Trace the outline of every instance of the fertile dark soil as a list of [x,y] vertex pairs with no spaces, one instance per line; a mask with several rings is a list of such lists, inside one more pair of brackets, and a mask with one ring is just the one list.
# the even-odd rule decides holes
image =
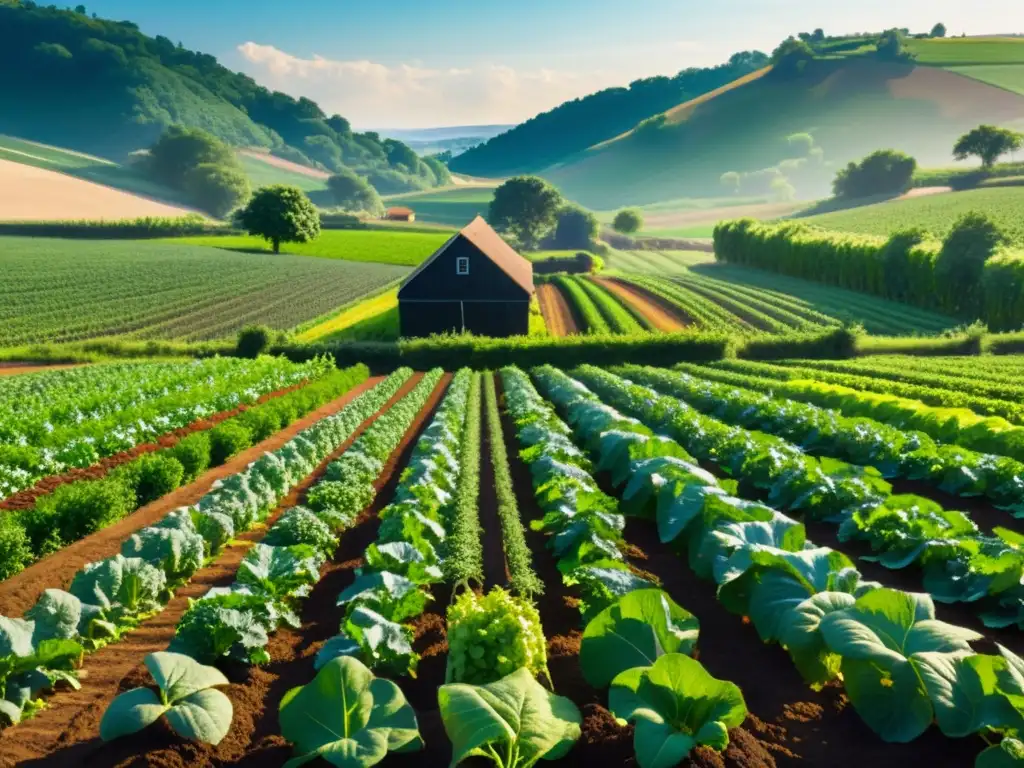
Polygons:
[[[57,693],[48,708],[32,719],[0,735],[0,765],[93,766],[201,766],[222,765],[244,760],[244,765],[281,765],[290,755],[290,749],[277,734],[276,706],[286,689],[308,682],[312,675],[312,660],[321,642],[336,634],[341,614],[334,604],[338,594],[349,583],[367,545],[375,539],[377,502],[359,517],[359,523],[344,534],[338,552],[302,609],[304,625],[301,631],[282,630],[274,634],[267,649],[275,661],[263,668],[226,664],[225,672],[233,684],[225,690],[234,704],[234,720],[228,736],[216,747],[185,743],[164,726],[147,729],[135,737],[104,744],[98,740],[98,726],[104,710],[117,693],[147,682],[147,673],[141,662],[147,653],[165,649],[190,598],[198,597],[211,587],[229,585],[246,550],[242,546],[229,549],[176,594],[164,611],[115,644],[85,658],[83,690]],[[398,471],[411,451],[411,444],[447,387],[447,377],[440,382],[428,404],[387,463],[377,483],[379,501],[391,498]],[[329,457],[277,507],[268,524],[288,508],[302,502],[309,487],[321,477],[328,464],[344,452],[373,421],[412,388],[421,376],[416,375],[376,414],[361,425],[354,436]],[[267,531],[265,527],[239,538],[257,542]],[[275,757],[262,757],[264,741],[276,748]]]
[[552,283],[546,283],[537,286],[537,296],[549,334],[556,337],[560,337],[579,333],[584,326],[573,310],[572,306],[558,287]]

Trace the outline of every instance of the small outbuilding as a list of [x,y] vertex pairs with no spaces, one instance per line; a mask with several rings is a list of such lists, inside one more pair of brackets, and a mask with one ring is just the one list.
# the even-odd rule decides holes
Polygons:
[[407,207],[394,207],[386,209],[385,218],[390,221],[413,222],[415,221],[415,212],[411,209]]
[[405,280],[398,293],[401,336],[425,336],[436,333],[468,331],[476,335],[500,337],[528,334],[530,303],[535,291],[533,280],[533,265],[504,241],[480,216],[452,237]]

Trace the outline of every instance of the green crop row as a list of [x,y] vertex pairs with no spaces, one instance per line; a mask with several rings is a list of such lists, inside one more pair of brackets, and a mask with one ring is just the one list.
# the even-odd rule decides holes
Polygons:
[[588,295],[598,308],[613,333],[624,334],[635,334],[650,330],[649,323],[641,323],[633,312],[621,303],[619,299],[602,286],[587,278],[572,278]]
[[584,326],[583,331],[587,334],[609,334],[614,333],[591,297],[575,279],[569,276],[561,275],[554,277],[553,282],[564,295],[575,311],[576,315],[582,319]]
[[478,506],[479,502],[480,474],[482,395],[481,374],[474,372],[465,403],[466,412],[462,440],[459,449],[460,472],[453,506],[450,515],[450,532],[445,546],[446,556],[442,565],[446,581],[455,584],[475,582],[483,584],[483,551]]

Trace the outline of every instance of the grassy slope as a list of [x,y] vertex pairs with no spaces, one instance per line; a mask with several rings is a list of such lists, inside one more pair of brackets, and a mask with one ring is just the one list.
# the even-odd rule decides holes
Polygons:
[[150,339],[204,339],[230,337],[244,326],[258,321],[279,329],[291,329],[383,287],[409,273],[406,267],[282,255],[238,253],[173,243],[120,241],[82,241],[39,238],[0,238],[0,346],[47,341],[65,341],[119,335]]
[[[286,243],[281,246],[283,253],[339,260],[411,266],[415,266],[428,257],[450,237],[449,233],[406,232],[375,230],[323,230],[319,239],[307,244]],[[271,249],[265,240],[251,236],[210,236],[204,237],[175,238],[163,241],[184,245],[198,245],[235,251],[268,253]]]
[[1024,95],[1024,38],[994,37],[975,38],[953,38],[942,40],[909,41],[908,46],[916,56],[919,63],[945,68],[955,73]]
[[413,194],[390,196],[384,199],[387,206],[405,206],[411,208],[416,214],[417,221],[460,228],[466,225],[477,215],[486,215],[493,193],[493,186],[466,186],[464,187],[453,187]]
[[958,217],[970,211],[983,211],[997,220],[1018,245],[1024,246],[1024,218],[1020,215],[1024,207],[1024,188],[1017,187],[990,188],[886,202],[800,219],[807,223],[827,229],[885,236],[898,229],[910,227],[922,227],[938,237],[944,236]]
[[[361,302],[318,324],[298,334],[296,339],[301,342],[349,340],[358,339],[362,340],[398,337],[397,316],[398,298],[396,288]],[[392,315],[395,319],[393,334],[389,331]]]
[[882,63],[864,57],[814,61],[802,77],[787,80],[771,75],[745,83],[681,111],[680,122],[655,131],[626,136],[592,149],[571,161],[544,173],[568,195],[588,206],[607,209],[626,204],[642,204],[680,197],[719,195],[719,176],[726,171],[751,171],[776,165],[789,154],[784,137],[796,132],[811,132],[831,163],[844,163],[885,145],[912,152],[923,165],[948,163],[950,148],[958,135],[981,122],[1003,123],[1024,117],[1024,97],[942,69]]

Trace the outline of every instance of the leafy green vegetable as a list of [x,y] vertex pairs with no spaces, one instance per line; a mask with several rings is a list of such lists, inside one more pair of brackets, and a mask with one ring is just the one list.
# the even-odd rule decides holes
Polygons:
[[273,600],[282,601],[294,596],[305,596],[311,587],[319,581],[322,556],[314,546],[306,544],[287,546],[271,546],[258,542],[247,553],[239,567],[237,579],[238,584],[245,585]]
[[377,678],[358,660],[346,657],[334,659],[322,667],[310,684],[288,690],[279,704],[279,717],[283,737],[293,743],[298,756],[286,762],[284,768],[296,768],[319,757],[340,768],[360,768],[380,763],[389,752],[407,753],[421,749],[423,745],[419,732],[415,714],[397,685],[388,680]]
[[577,707],[568,699],[551,693],[538,683],[529,670],[521,668],[498,680],[481,686],[457,683],[440,686],[438,693],[438,702],[445,729],[453,745],[452,768],[467,759],[476,756],[487,758],[500,768],[529,768],[542,759],[553,760],[563,757],[581,735],[581,716]]
[[694,616],[679,606],[664,592],[658,589],[641,589],[626,594],[591,620],[584,630],[579,655],[582,672],[588,683],[598,689],[608,686],[617,675],[631,668],[651,666],[661,656],[668,653],[692,654],[696,644],[700,625]]
[[974,768],[1019,768],[1024,765],[1024,743],[1015,738],[1007,737],[998,744],[988,748],[981,753],[974,764]]
[[172,651],[188,655],[201,662],[212,663],[226,657],[252,664],[266,663],[270,660],[265,648],[269,640],[268,633],[276,629],[280,616],[267,598],[242,592],[232,592],[190,601],[189,607],[180,620],[170,647]]
[[747,709],[740,689],[732,683],[713,678],[699,662],[677,652],[660,656],[651,667],[637,667],[623,672],[613,680],[609,698],[609,707],[619,720],[636,722],[634,742],[638,765],[642,768],[669,768],[682,762],[695,746],[702,745],[721,751],[729,745],[728,730],[740,726],[746,717]]
[[338,598],[338,605],[364,606],[383,616],[386,620],[397,622],[420,615],[424,610],[431,596],[412,581],[402,576],[386,571],[376,572],[360,573],[355,580]]
[[105,741],[136,733],[166,715],[168,722],[174,731],[184,738],[216,745],[224,738],[230,728],[234,709],[227,696],[214,687],[229,684],[227,678],[215,668],[201,665],[190,657],[171,652],[159,652],[148,655],[144,661],[159,689],[159,696],[148,688],[135,688],[117,696],[106,709],[100,724],[100,736]]
[[481,598],[471,591],[464,591],[447,610],[449,652],[445,682],[466,682],[479,685],[495,681],[520,668],[526,668],[533,674],[548,677],[546,645],[539,614],[535,606],[522,598],[515,597],[498,586]]

